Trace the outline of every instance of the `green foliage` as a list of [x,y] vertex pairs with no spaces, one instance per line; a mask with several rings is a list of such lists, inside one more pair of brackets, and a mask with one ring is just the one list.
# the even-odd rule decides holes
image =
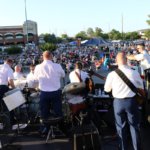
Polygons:
[[57,43],[57,40],[55,34],[50,34],[46,33],[45,35],[44,33],[44,39],[46,43]]
[[102,37],[102,32],[103,32],[101,28],[97,27],[95,29],[95,34],[94,32],[95,37]]
[[2,48],[0,48],[0,51],[2,51]]
[[124,39],[127,40],[134,40],[139,39],[139,35],[138,32],[126,32],[128,33],[124,33]]
[[149,39],[150,39],[150,29],[146,31],[145,32],[145,37]]
[[112,29],[110,33],[109,31],[109,38],[113,40],[117,40],[121,39],[121,33],[118,31],[114,29]]
[[18,54],[22,52],[22,49],[21,48],[16,46],[13,46],[9,48],[4,49],[6,50],[4,51],[8,53],[6,54]]
[[82,39],[80,40],[86,40],[87,39],[87,35],[85,31],[79,31],[81,32],[77,33],[75,37],[77,38],[75,39],[80,38]]
[[106,33],[104,33],[100,36],[104,39],[109,39],[109,35]]
[[86,32],[88,37],[90,37],[90,38],[94,37],[94,30],[92,28],[88,28]]
[[61,37],[63,39],[68,39],[68,35],[66,34],[62,34]]
[[[150,24],[150,19],[146,21],[148,24],[149,26]],[[150,18],[150,15],[147,16]]]
[[43,44],[39,46],[41,50],[42,48],[42,51],[47,51],[45,50],[53,51],[57,49],[55,48],[57,48],[55,44],[51,43],[46,43],[44,44]]

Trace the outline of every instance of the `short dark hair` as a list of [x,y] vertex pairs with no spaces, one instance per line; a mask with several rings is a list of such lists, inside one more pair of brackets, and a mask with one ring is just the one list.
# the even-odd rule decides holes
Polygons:
[[4,61],[7,63],[12,64],[13,62],[13,60],[9,58]]
[[137,46],[140,45],[138,46],[143,46],[144,47],[145,46],[144,42],[140,42],[142,43],[138,43]]
[[76,62],[75,67],[79,69],[83,69],[81,68],[83,67],[81,62]]

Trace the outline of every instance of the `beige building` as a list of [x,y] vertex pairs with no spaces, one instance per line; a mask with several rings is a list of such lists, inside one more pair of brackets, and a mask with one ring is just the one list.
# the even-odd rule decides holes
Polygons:
[[26,23],[26,21],[22,24],[24,25],[10,26],[0,26],[0,44],[1,46],[5,45],[18,44],[26,44],[28,40],[28,43],[33,43],[38,44],[38,32],[37,23],[33,21],[29,20],[28,19]]

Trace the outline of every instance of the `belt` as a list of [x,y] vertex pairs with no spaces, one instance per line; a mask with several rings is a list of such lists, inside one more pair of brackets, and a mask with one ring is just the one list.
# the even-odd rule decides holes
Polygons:
[[115,98],[118,99],[122,100],[127,99],[131,99],[137,97],[135,96],[131,97],[127,97],[123,98]]
[[150,69],[150,68],[146,69],[143,71],[149,71]]
[[0,85],[1,86],[9,86],[7,85]]

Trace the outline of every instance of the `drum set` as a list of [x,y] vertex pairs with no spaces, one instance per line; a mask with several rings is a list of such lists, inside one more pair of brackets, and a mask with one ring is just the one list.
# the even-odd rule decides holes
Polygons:
[[[32,88],[31,86],[29,87],[26,80],[24,79],[20,79],[22,80],[15,80],[14,83],[16,88],[15,89],[11,89],[7,92],[5,94],[3,98],[3,100],[7,108],[9,113],[12,114],[11,116],[12,124],[18,124],[19,127],[19,123],[20,124],[28,124],[34,121],[35,123],[40,114],[39,107],[39,100],[40,100],[39,96],[39,92],[38,88]],[[18,128],[22,129],[21,128],[21,127]]]
[[[16,88],[5,93],[5,97],[3,99],[9,111],[13,111],[17,112],[17,114],[15,118],[17,118],[17,122],[22,123],[28,123],[26,124],[33,123],[40,123],[40,111],[39,106],[40,96],[40,91],[36,88],[28,87],[27,81],[26,83],[25,80],[20,81],[16,83]],[[87,115],[87,110],[88,106],[87,103],[87,99],[85,96],[85,91],[86,87],[85,83],[80,82],[82,83],[71,83],[65,86],[62,91],[62,109],[64,118],[64,122],[70,123],[74,125],[77,124],[82,124],[84,119]],[[26,120],[21,120],[23,118]]]

